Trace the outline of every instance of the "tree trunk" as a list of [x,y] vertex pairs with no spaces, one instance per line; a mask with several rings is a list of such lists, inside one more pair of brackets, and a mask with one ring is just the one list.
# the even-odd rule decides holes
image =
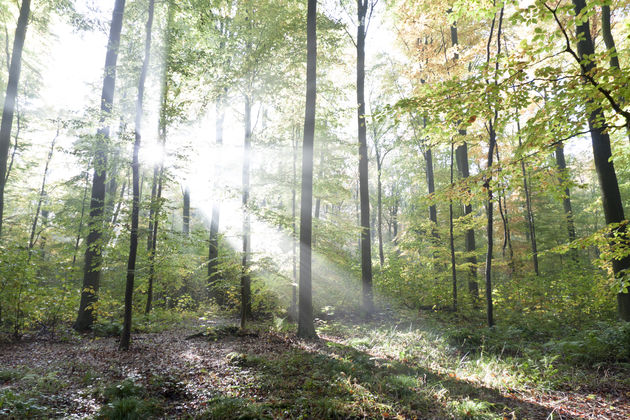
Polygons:
[[[476,249],[475,236],[474,229],[466,229],[465,236],[465,250],[467,255],[466,260],[470,267],[468,278],[468,289],[474,304],[479,300],[479,288],[477,280],[477,259],[475,255]],[[455,157],[458,169],[459,177],[465,180],[469,175],[468,150],[466,141],[464,142],[455,149]],[[457,24],[451,25],[451,42],[453,46],[458,46],[458,33]],[[468,203],[464,205],[464,215],[467,216],[472,213],[472,205]],[[466,136],[466,130],[459,130],[459,135]],[[459,56],[456,52],[453,60],[458,60]]]
[[374,312],[372,282],[370,216],[367,138],[366,129],[364,92],[365,70],[365,41],[366,37],[365,28],[369,0],[357,0],[358,19],[357,38],[357,87],[359,156],[359,186],[361,229],[361,252],[363,311],[366,316],[370,316]]
[[[428,149],[424,152],[424,156],[426,165],[426,177],[428,193],[431,197],[435,192],[433,163],[432,156],[432,152],[431,148],[426,148]],[[429,207],[429,218],[432,224],[431,228],[432,236],[436,239],[440,237],[437,231],[437,209],[436,204],[431,204]]]
[[[504,230],[504,240],[502,248],[502,254],[505,259],[505,250],[508,249],[508,265],[510,269],[510,276],[515,272],[514,254],[512,244],[510,227],[506,196],[504,187],[500,186],[498,190],[498,207]],[[500,169],[500,157],[498,148],[498,144],[495,148],[495,153],[498,165]]]
[[307,83],[302,156],[302,174],[300,220],[300,268],[299,291],[299,314],[297,336],[304,338],[316,338],[317,336],[314,325],[312,299],[312,274],[311,270],[312,254],[311,244],[312,234],[312,219],[313,161],[316,103],[316,63],[317,53],[316,30],[316,0],[308,0],[307,21]]
[[161,144],[162,152],[160,164],[154,166],[153,180],[150,213],[148,253],[149,271],[148,280],[147,297],[145,309],[147,315],[152,309],[154,283],[155,279],[155,261],[157,250],[157,241],[159,226],[159,221],[162,202],[162,195],[164,168],[164,160],[165,146],[167,135],[167,112],[169,85],[168,82],[168,75],[171,70],[171,55],[172,31],[174,16],[174,8],[169,1],[167,4],[167,19],[165,41],[165,64],[162,76],[162,84],[160,94],[160,111],[158,125],[158,133]]
[[[615,170],[612,160],[610,140],[604,114],[601,108],[594,105],[592,100],[587,100],[588,123],[591,135],[594,161],[602,196],[602,202],[606,224],[619,223],[625,220],[624,211]],[[593,57],[595,53],[593,41],[591,37],[588,19],[577,25],[576,30],[578,55],[583,64],[581,68],[584,74],[590,74],[595,68],[595,63],[588,57]],[[618,314],[623,321],[630,321],[630,293],[617,293]],[[615,277],[622,275],[624,270],[630,268],[630,256],[619,260],[613,259],[612,264]],[[572,0],[576,15],[580,14],[586,7],[586,0]],[[625,236],[625,228],[619,227],[618,234]],[[588,83],[585,79],[584,83]]]
[[159,173],[159,165],[155,164],[153,168],[153,174],[151,188],[151,193],[150,200],[148,221],[147,242],[147,251],[151,251],[153,240],[152,238],[153,234],[153,224],[155,216],[156,198],[157,192],[157,188]]
[[[218,236],[220,217],[220,206],[218,197],[215,197],[213,204],[209,240],[208,282],[210,295],[214,297],[218,304],[223,304],[221,294],[214,291],[214,285],[217,280],[218,254]],[[215,133],[217,148],[222,148],[223,142],[223,126],[225,115],[224,100],[224,96],[220,96],[216,102],[216,116]],[[217,159],[215,162],[215,174],[219,174],[219,163]]]
[[92,164],[88,163],[88,167],[86,168],[85,175],[85,184],[83,196],[82,200],[80,217],[79,224],[77,231],[77,236],[75,242],[73,257],[72,266],[73,268],[75,265],[78,252],[81,235],[83,227],[86,203],[88,189],[89,187],[89,170],[91,165]]
[[576,240],[576,234],[570,194],[570,190],[567,183],[568,177],[565,157],[563,144],[561,142],[556,148],[555,158],[559,174],[558,176],[561,187],[564,184],[564,191],[563,204],[565,215],[567,222],[567,228],[569,241],[572,242]]
[[[493,163],[493,155],[496,144],[496,137],[495,126],[498,119],[498,108],[495,103],[493,115],[488,122],[489,141],[487,159],[487,174],[484,178],[484,187],[487,191],[487,223],[486,227],[487,239],[487,248],[485,274],[485,281],[487,312],[487,322],[489,328],[494,326],[493,310],[492,281],[493,236],[493,192],[491,183],[492,179]],[[499,57],[501,52],[501,35],[502,23],[505,7],[501,6],[497,34],[497,47],[494,85],[498,84]],[[487,47],[487,65],[490,61],[490,47],[496,16],[493,20]]]
[[146,77],[150,59],[151,41],[151,36],[154,12],[154,4],[155,0],[149,0],[148,9],[148,16],[146,26],[145,53],[138,84],[138,90],[136,106],[135,125],[135,137],[132,161],[132,186],[133,191],[131,221],[130,244],[127,269],[127,273],[125,295],[125,304],[123,328],[119,348],[125,351],[129,349],[130,343],[132,321],[133,297],[138,240],[140,196],[139,153],[141,145],[141,135],[144,93]]
[[379,260],[381,268],[383,267],[384,263],[383,238],[382,229],[382,181],[381,177],[382,173],[382,163],[379,156],[377,154],[377,232],[378,236],[379,256]]
[[248,208],[249,195],[250,191],[250,178],[251,144],[252,133],[251,122],[251,104],[249,96],[245,96],[245,128],[242,175],[242,197],[243,219],[242,258],[241,289],[241,328],[245,330],[247,321],[252,319],[251,302],[251,280],[249,270],[249,255],[251,250],[250,237],[250,216]]
[[183,224],[182,233],[187,236],[188,236],[190,232],[190,191],[187,185],[183,193]]
[[297,251],[297,228],[296,221],[297,205],[296,200],[297,178],[297,158],[298,136],[297,129],[294,129],[294,135],[292,141],[292,148],[293,152],[292,157],[292,234],[291,238],[292,246],[292,285],[291,289],[292,291],[291,304],[289,310],[289,317],[294,321],[298,321],[298,294]]
[[[449,198],[449,240],[451,259],[452,284],[453,311],[457,311],[457,280],[456,261],[455,254],[454,237],[453,214],[453,202],[452,198]],[[451,144],[450,165],[450,181],[451,189],[453,186],[453,173],[454,161],[454,146],[455,145]]]
[[491,185],[492,173],[493,152],[496,142],[496,136],[492,122],[490,120],[489,127],[490,125],[489,147],[487,159],[488,174],[484,182],[484,186],[487,190],[487,222],[486,226],[487,242],[487,248],[485,272],[486,303],[487,305],[487,322],[489,327],[494,326],[493,312],[492,289],[492,280],[491,276],[492,272],[493,242],[493,193]]
[[[532,211],[531,196],[529,191],[528,178],[524,159],[521,159],[521,169],[523,180],[523,184],[526,201],[526,206],[528,226],[529,235],[532,251],[533,265],[536,276],[540,276],[538,258],[536,235],[533,210]],[[519,133],[519,147],[522,146],[520,135],[520,124],[517,120],[517,129]]]
[[38,220],[42,205],[46,195],[46,184],[50,162],[51,162],[54,151],[55,144],[60,132],[60,125],[58,125],[56,133],[51,143],[48,155],[46,161],[37,205],[35,214],[33,220],[28,247],[28,258],[30,262],[30,260],[35,242],[36,231],[38,222]]
[[19,138],[21,131],[21,114],[18,97],[16,97],[15,104],[15,109],[16,129],[14,137],[13,149],[11,154],[11,158],[8,164],[4,181],[5,185],[8,181],[17,153],[19,145]]
[[[164,165],[162,160],[157,177],[157,190],[155,200],[154,218],[151,235],[151,246],[148,253],[149,265],[149,269],[147,295],[145,310],[145,314],[150,313],[152,309],[153,293],[155,277],[155,261],[157,249],[157,241],[159,226],[159,220],[161,208],[161,201],[163,182]],[[164,125],[161,135],[163,144],[166,138],[166,129]]]
[[84,275],[80,305],[74,328],[80,332],[90,330],[94,321],[93,306],[97,299],[100,282],[102,259],[102,239],[107,159],[107,144],[109,136],[109,128],[106,124],[106,120],[112,111],[115,86],[116,66],[125,4],[125,0],[116,0],[112,18],[105,64],[104,78],[101,99],[101,123],[103,127],[98,130],[95,156],[93,160],[94,168],[88,224],[88,235],[86,239],[86,248],[84,266]]
[[4,192],[5,192],[8,155],[11,142],[11,134],[19,81],[21,69],[23,49],[30,10],[30,0],[22,0],[21,6],[15,33],[7,86],[1,123],[0,128],[0,236],[2,232],[2,226],[4,206]]

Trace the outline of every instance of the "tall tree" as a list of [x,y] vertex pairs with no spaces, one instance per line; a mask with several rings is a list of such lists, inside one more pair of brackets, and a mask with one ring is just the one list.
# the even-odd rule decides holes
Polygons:
[[[220,204],[216,196],[213,203],[209,239],[208,281],[210,295],[215,297],[215,300],[219,299],[220,294],[215,291],[213,286],[216,281],[218,262],[218,237],[220,218]],[[217,148],[221,148],[223,144],[223,127],[225,116],[225,112],[224,95],[220,95],[216,101],[215,108],[216,112],[215,131],[215,139]],[[215,159],[215,174],[219,174],[219,159]]]
[[146,77],[150,60],[152,28],[154,13],[154,6],[155,0],[149,0],[145,42],[144,57],[139,79],[136,106],[133,155],[132,160],[132,175],[133,195],[132,202],[131,223],[130,242],[125,293],[125,304],[123,328],[119,348],[125,351],[129,349],[131,333],[135,271],[138,243],[139,214],[140,200],[139,152],[141,147],[143,104]]
[[365,56],[366,22],[368,18],[368,10],[373,11],[374,4],[369,0],[357,0],[357,13],[358,21],[356,47],[357,51],[356,74],[357,102],[358,106],[357,113],[359,148],[359,192],[361,235],[360,239],[361,247],[362,293],[363,298],[362,303],[364,313],[369,316],[374,311],[372,283],[372,273],[369,194],[368,161],[364,87],[365,81]]
[[[466,260],[469,265],[468,276],[468,289],[475,304],[479,298],[479,288],[477,280],[477,259],[475,255],[476,249],[475,232],[473,228],[468,228],[465,233],[464,240],[465,251],[467,255]],[[469,170],[468,153],[468,145],[465,140],[455,148],[455,158],[457,165],[459,177],[465,180],[470,176]],[[451,40],[452,46],[457,48],[459,46],[458,29],[456,22],[451,27]],[[470,201],[463,204],[465,217],[471,215],[473,211]],[[459,135],[465,138],[467,134],[466,130],[460,128]],[[455,52],[453,60],[457,62],[459,58],[459,54]]]
[[35,214],[33,220],[28,246],[29,258],[30,259],[36,238],[36,231],[39,217],[42,205],[46,196],[46,184],[49,171],[49,166],[53,156],[55,145],[59,135],[61,123],[58,122],[56,133],[51,143],[49,151],[46,159],[44,171]]
[[96,301],[100,283],[102,259],[102,239],[107,159],[107,144],[110,129],[107,121],[112,112],[116,75],[116,68],[125,4],[125,0],[115,0],[108,42],[101,99],[101,113],[100,122],[102,126],[98,131],[96,138],[95,155],[93,161],[94,168],[88,224],[88,235],[86,239],[86,246],[83,282],[80,305],[74,327],[77,331],[86,331],[91,329],[94,320],[93,305]]
[[9,75],[5,97],[1,123],[0,126],[0,236],[2,232],[2,226],[4,207],[4,195],[7,177],[7,166],[8,156],[11,140],[11,134],[18,90],[22,61],[22,55],[30,11],[30,0],[22,0],[14,38]]
[[558,176],[561,188],[564,185],[563,206],[567,223],[568,238],[571,242],[576,240],[576,233],[569,186],[568,185],[568,176],[563,143],[559,143],[556,147],[555,153],[556,163],[559,174]]
[[251,152],[252,127],[251,116],[251,101],[249,96],[245,95],[244,101],[245,107],[245,127],[242,174],[242,197],[243,219],[242,248],[241,296],[241,328],[245,329],[247,320],[252,319],[251,304],[251,280],[249,270],[249,257],[251,250],[251,237],[250,232],[251,226],[248,205],[250,190],[250,174]]
[[188,186],[185,186],[183,193],[183,215],[182,219],[183,219],[182,233],[188,237],[190,230],[190,190]]
[[[492,282],[493,235],[493,191],[491,183],[492,179],[493,163],[493,156],[497,137],[496,130],[498,119],[498,104],[496,98],[493,98],[492,110],[492,114],[487,123],[489,139],[487,158],[487,173],[484,177],[484,187],[487,192],[487,203],[486,207],[487,219],[486,231],[487,241],[486,266],[485,269],[485,280],[487,315],[487,325],[492,328],[494,324],[493,309]],[[503,5],[500,10],[497,32],[497,46],[494,85],[498,85],[499,58],[501,53],[501,37],[504,9]],[[487,46],[487,66],[490,62],[490,47],[496,22],[496,11],[493,19],[488,41]]]
[[[612,159],[611,144],[605,117],[603,109],[590,97],[586,102],[588,124],[590,129],[595,166],[599,182],[605,219],[607,224],[620,223],[625,220],[623,205],[619,189],[617,177]],[[581,66],[582,75],[587,79],[593,76],[596,66],[593,60],[595,53],[594,44],[591,37],[589,19],[584,17],[587,7],[585,0],[572,0],[576,17],[582,17],[576,23],[577,53]],[[621,291],[617,294],[618,312],[620,318],[625,321],[630,321],[630,293]],[[622,276],[624,271],[630,268],[630,256],[620,259],[613,259],[612,263],[615,276]],[[622,235],[627,235],[621,226],[618,233]],[[590,83],[586,79],[583,83]]]
[[[314,325],[312,299],[312,274],[311,270],[312,252],[312,217],[313,205],[312,201],[313,183],[313,161],[317,81],[316,77],[317,51],[316,28],[316,0],[308,0],[307,19],[307,58],[306,99],[302,156],[302,176],[300,222],[300,263],[298,328],[297,335],[303,338],[316,338],[317,336]],[[367,239],[369,245],[369,235]]]

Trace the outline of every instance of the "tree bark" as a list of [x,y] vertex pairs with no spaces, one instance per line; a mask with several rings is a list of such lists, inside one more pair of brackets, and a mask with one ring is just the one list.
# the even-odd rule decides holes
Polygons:
[[249,271],[249,256],[251,249],[250,238],[250,216],[248,208],[249,195],[250,191],[250,178],[251,144],[252,133],[251,122],[251,100],[249,96],[245,96],[245,130],[243,156],[242,181],[242,197],[243,219],[242,256],[241,289],[241,328],[245,330],[247,321],[252,319],[251,300],[251,279]]
[[[215,197],[213,204],[209,240],[208,282],[210,295],[214,297],[218,304],[223,304],[221,294],[213,289],[217,280],[218,260],[218,236],[220,217],[220,204],[218,198]],[[215,133],[217,148],[222,148],[223,142],[223,127],[225,115],[224,100],[224,96],[220,95],[216,102],[216,114]],[[219,174],[219,160],[215,161],[215,174]]]
[[8,154],[11,142],[11,133],[21,70],[22,59],[22,55],[30,11],[30,0],[22,0],[21,6],[15,33],[7,86],[0,129],[0,236],[2,233],[2,226],[4,207],[4,196],[6,181]]
[[[512,244],[511,235],[505,190],[503,186],[500,186],[498,190],[498,207],[504,230],[504,240],[502,248],[502,254],[505,259],[505,250],[508,249],[508,263],[510,270],[510,275],[514,273],[515,270],[514,255]],[[500,169],[500,157],[498,148],[498,144],[495,148],[495,153],[497,161],[497,166],[498,164]]]
[[182,233],[187,236],[189,235],[190,231],[190,191],[188,187],[189,186],[185,186],[183,194],[183,222]]
[[[586,102],[588,112],[588,123],[591,135],[594,161],[602,196],[602,202],[606,224],[619,223],[625,220],[624,211],[615,170],[612,160],[611,145],[604,113],[602,108],[593,104],[593,100],[589,98]],[[577,45],[578,55],[582,63],[581,68],[583,75],[590,75],[595,68],[595,64],[591,59],[595,54],[593,41],[591,37],[588,18],[576,26]],[[618,312],[619,317],[625,321],[630,321],[630,293],[621,292],[617,294]],[[630,256],[622,259],[613,259],[612,264],[615,277],[621,276],[630,266]],[[572,0],[576,16],[580,14],[586,7],[586,0]],[[625,228],[619,227],[617,234],[626,236]]]
[[28,258],[30,262],[30,260],[35,242],[36,232],[38,220],[42,205],[46,195],[46,185],[50,162],[51,162],[54,151],[55,144],[60,132],[60,126],[58,125],[55,135],[51,143],[48,155],[46,161],[37,205],[35,214],[33,220],[28,247]]
[[[540,276],[538,260],[538,256],[536,234],[534,216],[531,201],[531,196],[528,183],[528,176],[525,164],[524,159],[521,159],[521,169],[523,180],[523,184],[526,201],[527,220],[532,253],[532,260],[534,269],[536,276]],[[523,146],[520,136],[520,124],[517,120],[517,130],[519,133],[519,147]]]
[[563,206],[567,223],[567,229],[569,241],[572,242],[576,240],[576,234],[570,194],[570,190],[567,183],[568,179],[566,161],[564,151],[564,145],[561,143],[556,146],[555,158],[559,174],[558,177],[560,185],[564,185],[564,189]]
[[308,0],[307,21],[307,76],[305,113],[302,155],[302,175],[300,221],[300,268],[299,291],[298,337],[307,338],[317,338],[313,317],[312,292],[312,274],[311,270],[312,254],[311,242],[312,236],[312,221],[313,161],[316,101],[316,75],[317,53],[316,26],[316,0]]
[[379,251],[379,260],[381,268],[383,267],[384,263],[383,238],[382,229],[382,181],[381,177],[382,173],[382,163],[380,159],[380,152],[377,156],[377,231]]
[[[498,106],[494,104],[493,116],[489,119],[488,124],[489,141],[487,159],[487,174],[484,178],[484,187],[487,191],[487,223],[486,227],[487,239],[487,248],[485,272],[485,287],[487,310],[487,323],[489,328],[494,327],[492,285],[492,269],[493,247],[493,192],[491,183],[492,179],[493,163],[493,155],[496,144],[496,137],[495,126],[498,119]],[[494,85],[498,84],[499,57],[501,52],[501,34],[504,11],[503,5],[500,10],[499,20],[497,32],[497,47]],[[496,16],[493,20],[487,46],[487,65],[490,61],[490,48]]]
[[296,195],[297,183],[297,159],[298,137],[297,127],[293,132],[292,147],[292,234],[291,238],[292,246],[292,279],[291,292],[292,290],[291,304],[289,310],[289,316],[291,320],[296,321],[298,320],[298,292],[297,253],[297,244],[298,244],[296,219],[297,209]]
[[[454,239],[453,212],[453,202],[452,198],[449,198],[449,239],[451,263],[452,279],[452,289],[453,307],[453,311],[457,311],[457,276],[455,252]],[[454,147],[451,143],[450,164],[450,182],[451,188],[453,187]]]
[[[426,179],[428,192],[429,196],[433,195],[435,191],[434,171],[433,164],[432,156],[432,152],[431,148],[427,148],[427,149],[424,153],[425,162],[426,166]],[[432,235],[435,239],[439,238],[437,230],[437,209],[436,204],[431,204],[429,207],[429,218],[432,224],[431,229]]]
[[359,186],[361,229],[361,256],[362,278],[362,293],[363,297],[362,308],[365,315],[370,316],[374,310],[372,283],[370,216],[367,140],[365,112],[364,86],[365,78],[365,60],[366,18],[369,0],[357,0],[358,21],[357,34],[357,87],[359,158]]
[[94,319],[93,306],[97,299],[100,282],[102,259],[102,248],[103,218],[105,199],[105,189],[107,158],[107,140],[109,136],[109,127],[106,120],[111,115],[115,88],[116,66],[125,4],[125,0],[116,0],[113,12],[105,63],[105,68],[103,86],[101,98],[101,117],[100,122],[103,126],[98,130],[96,142],[96,151],[93,161],[94,167],[88,223],[88,234],[86,240],[86,248],[84,266],[84,274],[81,298],[77,318],[73,326],[77,331],[83,332],[91,329]]
[[138,242],[139,215],[140,199],[139,152],[141,145],[142,119],[143,113],[143,103],[146,77],[150,60],[152,27],[154,14],[154,6],[155,0],[149,0],[145,44],[144,58],[139,79],[136,107],[135,124],[135,137],[132,160],[132,189],[133,191],[131,220],[130,244],[127,268],[127,273],[125,293],[125,304],[123,328],[119,348],[124,351],[128,350],[130,345],[133,303],[133,295]]
[[[464,238],[465,242],[465,250],[467,255],[466,260],[470,267],[468,275],[468,289],[474,304],[479,300],[479,288],[477,280],[477,259],[475,255],[476,250],[475,235],[474,229],[466,229]],[[455,149],[455,157],[460,178],[466,180],[469,176],[468,149],[466,141],[464,142]],[[459,46],[457,24],[451,25],[451,42],[453,46]],[[464,215],[467,216],[472,213],[472,205],[469,203],[464,203]],[[459,135],[464,137],[467,134],[466,130],[459,130]],[[457,52],[454,57],[455,62],[460,58]]]
[[78,252],[81,235],[83,227],[86,203],[88,189],[89,187],[89,171],[91,164],[89,162],[85,172],[85,185],[83,194],[79,224],[76,237],[73,256],[72,267],[76,266],[75,265]]

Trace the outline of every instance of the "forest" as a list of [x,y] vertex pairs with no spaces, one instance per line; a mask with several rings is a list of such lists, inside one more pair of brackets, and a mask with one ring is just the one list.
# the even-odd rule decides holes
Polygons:
[[0,418],[189,419],[630,419],[630,241],[625,213],[630,207],[630,1],[619,0],[0,0],[0,381]]

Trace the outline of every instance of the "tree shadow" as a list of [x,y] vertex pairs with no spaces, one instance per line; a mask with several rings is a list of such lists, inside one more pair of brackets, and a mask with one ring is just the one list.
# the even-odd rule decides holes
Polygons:
[[[507,396],[495,389],[463,380],[395,359],[375,357],[351,346],[324,339],[306,342],[271,334],[266,334],[254,339],[238,339],[235,347],[240,352],[231,355],[227,364],[248,374],[250,379],[242,386],[260,417],[283,418],[494,418],[551,418],[552,409],[521,399],[516,394]],[[569,419],[574,417],[554,412],[555,418]]]

